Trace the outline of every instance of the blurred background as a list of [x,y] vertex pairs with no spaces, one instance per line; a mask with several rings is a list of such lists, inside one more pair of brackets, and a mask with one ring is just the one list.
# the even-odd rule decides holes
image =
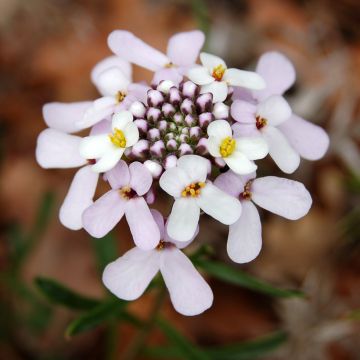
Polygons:
[[[297,82],[286,94],[295,113],[327,129],[332,143],[324,159],[314,162],[302,160],[300,168],[289,177],[305,183],[314,198],[313,208],[305,218],[292,222],[268,213],[262,213],[264,248],[259,257],[250,264],[235,267],[279,287],[300,289],[306,292],[306,298],[274,298],[208,278],[216,298],[213,307],[200,317],[188,318],[176,314],[167,298],[163,312],[183,335],[199,346],[222,345],[254,339],[278,330],[287,332],[287,340],[278,349],[260,358],[309,360],[326,359],[360,359],[360,326],[360,221],[360,3],[356,0],[183,0],[0,0],[0,152],[1,158],[0,325],[0,359],[122,359],[136,332],[128,325],[101,326],[69,339],[64,336],[65,329],[78,312],[50,304],[37,290],[33,280],[40,275],[51,278],[86,296],[100,298],[105,294],[99,270],[99,244],[82,231],[74,232],[63,227],[58,220],[58,212],[75,170],[43,170],[35,163],[34,152],[38,133],[45,128],[41,112],[43,103],[54,101],[70,102],[97,98],[96,90],[90,83],[89,73],[95,64],[110,53],[106,43],[107,34],[115,29],[127,29],[158,49],[165,50],[168,38],[175,32],[199,28],[207,34],[206,50],[224,58],[230,66],[253,69],[259,56],[266,50],[280,50],[292,60],[297,70]],[[200,242],[213,243],[215,259],[230,263],[225,251],[226,228],[203,218]],[[107,247],[108,256],[113,259],[132,246],[129,231],[124,221],[115,232],[116,248]],[[148,294],[129,306],[141,319],[148,317],[153,295]],[[152,79],[149,72],[135,67],[135,81]],[[262,164],[265,173],[282,176],[270,160]],[[149,339],[150,343],[161,344],[164,335],[154,330]]]

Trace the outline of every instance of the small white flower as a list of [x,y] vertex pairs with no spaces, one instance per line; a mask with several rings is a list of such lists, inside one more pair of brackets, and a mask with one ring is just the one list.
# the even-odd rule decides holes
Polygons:
[[228,69],[224,61],[220,57],[203,52],[200,55],[200,59],[203,66],[195,67],[189,70],[187,75],[191,81],[201,86],[201,93],[205,93],[209,92],[213,94],[213,102],[223,102],[226,98],[228,94],[228,86],[239,86],[250,89],[257,90],[265,89],[265,82],[261,76],[254,72],[241,70],[233,68]]
[[79,148],[80,154],[84,159],[92,160],[97,159],[96,163],[92,166],[92,170],[96,172],[103,172],[108,171],[114,167],[121,158],[126,148],[130,147],[137,143],[139,138],[139,132],[137,127],[133,122],[133,115],[128,111],[120,111],[113,116],[112,121],[112,133],[85,137],[81,142]]
[[266,141],[261,137],[251,137],[233,138],[230,124],[224,120],[215,120],[208,126],[207,131],[209,137],[207,145],[209,153],[213,156],[217,158],[221,157],[230,168],[235,172],[239,174],[248,174],[256,170],[257,167],[252,160],[255,160],[263,158],[268,154],[268,147]]
[[241,205],[239,200],[225,193],[206,180],[208,171],[208,160],[196,155],[185,155],[179,159],[176,166],[165,171],[162,175],[159,182],[162,189],[175,198],[175,202],[168,220],[167,229],[169,236],[175,240],[180,241],[187,241],[194,236],[199,221],[200,209],[212,217],[224,224],[229,225],[237,221],[241,213]]

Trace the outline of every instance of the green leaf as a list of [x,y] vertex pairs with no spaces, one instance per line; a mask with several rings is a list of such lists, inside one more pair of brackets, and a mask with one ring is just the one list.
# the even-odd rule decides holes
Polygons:
[[99,272],[103,271],[106,265],[115,260],[118,256],[118,249],[117,249],[115,236],[111,233],[109,233],[101,239],[96,238],[92,238],[92,242],[95,252],[98,264]]
[[193,260],[195,264],[209,274],[216,278],[231,284],[236,285],[269,295],[277,297],[304,297],[304,293],[300,291],[296,290],[292,290],[282,289],[275,287],[267,283],[247,274],[244,272],[234,268],[222,263],[208,260],[201,259]]
[[89,310],[100,304],[99,300],[93,299],[79,294],[57,282],[51,279],[46,278],[42,277],[37,277],[35,280],[35,284],[37,287],[46,297],[49,300],[53,303],[65,306],[65,307],[77,310]]
[[121,320],[135,324],[140,324],[140,321],[130,314],[125,311],[127,303],[116,298],[111,298],[111,299],[98,305],[92,309],[88,312],[82,315],[70,323],[66,330],[65,335],[68,338],[81,333],[92,329],[103,323],[109,322],[115,320]]
[[255,359],[263,356],[276,349],[286,341],[287,337],[285,333],[281,331],[275,333],[250,341],[225,346],[209,348],[205,351],[211,359],[216,360],[242,360]]
[[195,345],[188,340],[176,329],[169,323],[163,319],[157,319],[156,323],[167,337],[173,344],[176,348],[178,352],[179,357],[181,353],[184,359],[199,360],[209,360],[210,358],[207,354]]

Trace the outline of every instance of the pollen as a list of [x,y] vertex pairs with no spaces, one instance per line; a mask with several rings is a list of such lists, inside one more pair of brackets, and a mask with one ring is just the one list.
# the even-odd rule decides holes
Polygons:
[[135,197],[138,194],[129,186],[125,186],[120,189],[119,188],[119,193],[122,198],[126,200],[129,200]]
[[127,94],[125,92],[119,91],[118,91],[115,96],[115,97],[117,104],[121,103],[125,98]]
[[256,126],[259,131],[262,128],[267,125],[267,120],[263,118],[259,117],[261,116],[256,116]]
[[174,68],[175,66],[176,65],[171,62],[170,62],[168,63],[163,67],[168,68]]
[[225,72],[226,68],[221,64],[220,64],[213,68],[212,77],[215,78],[216,81],[221,81]]
[[181,194],[182,197],[197,197],[201,194],[201,190],[205,185],[205,183],[203,182],[199,182],[195,183],[192,183],[184,188],[184,189]]
[[222,157],[227,157],[231,155],[234,151],[236,146],[236,140],[229,136],[224,139],[223,140],[220,145],[219,150],[220,153]]
[[156,250],[160,251],[164,249],[165,247],[165,242],[162,240],[161,239],[156,247]]
[[251,185],[253,180],[249,180],[245,185],[244,187],[244,191],[240,194],[240,197],[245,200],[251,200],[252,195],[251,190]]
[[125,148],[126,146],[126,139],[124,134],[123,131],[116,128],[114,129],[114,133],[109,135],[109,137],[113,145],[117,146],[115,147]]

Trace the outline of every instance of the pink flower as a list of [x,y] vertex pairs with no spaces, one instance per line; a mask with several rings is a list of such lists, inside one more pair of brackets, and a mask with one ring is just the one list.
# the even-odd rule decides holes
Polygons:
[[103,274],[103,281],[105,285],[113,294],[122,299],[127,300],[134,300],[140,297],[144,292],[155,275],[160,271],[170,294],[171,301],[175,309],[180,313],[187,316],[198,315],[211,307],[213,300],[213,295],[212,290],[196,269],[191,262],[180,249],[186,246],[189,243],[182,243],[174,242],[168,235],[166,231],[162,215],[157,210],[151,210],[160,231],[161,240],[156,248],[149,251],[145,251],[135,247],[113,262],[106,267]]
[[113,52],[122,58],[130,62],[155,72],[156,73],[152,83],[157,84],[162,80],[170,80],[177,84],[182,80],[182,76],[187,72],[188,68],[194,65],[201,49],[204,43],[204,34],[198,30],[179,33],[171,37],[168,43],[166,55],[150,46],[128,31],[119,30],[115,30],[108,36],[108,45]]
[[311,160],[316,160],[324,156],[329,144],[329,137],[323,129],[293,114],[289,105],[281,95],[292,86],[295,80],[295,71],[290,61],[280,53],[274,52],[264,53],[260,59],[257,66],[256,72],[263,77],[267,85],[265,89],[248,93],[243,90],[235,90],[233,97],[234,101],[231,107],[231,115],[238,123],[233,126],[234,132],[237,136],[259,133],[267,142],[269,146],[269,154],[281,170],[287,173],[292,173],[299,167],[300,157]]
[[229,194],[240,199],[242,206],[242,211],[240,217],[234,224],[230,225],[227,247],[228,256],[235,262],[240,263],[245,263],[254,259],[259,253],[262,247],[261,226],[259,214],[253,203],[267,210],[290,220],[296,220],[306,215],[311,207],[312,201],[310,194],[300,182],[272,176],[255,179],[255,173],[243,176],[239,176],[231,171],[227,172],[218,176],[214,183],[218,187]]
[[135,243],[138,247],[144,250],[153,249],[158,243],[160,239],[160,232],[151,214],[147,204],[143,196],[148,192],[152,184],[152,175],[143,164],[136,162],[131,163],[129,167],[123,160],[120,160],[117,166],[110,171],[106,173],[106,178],[111,185],[112,189],[102,196],[83,212],[83,221],[84,227],[93,237],[100,238],[106,235],[122,219],[124,213]]

